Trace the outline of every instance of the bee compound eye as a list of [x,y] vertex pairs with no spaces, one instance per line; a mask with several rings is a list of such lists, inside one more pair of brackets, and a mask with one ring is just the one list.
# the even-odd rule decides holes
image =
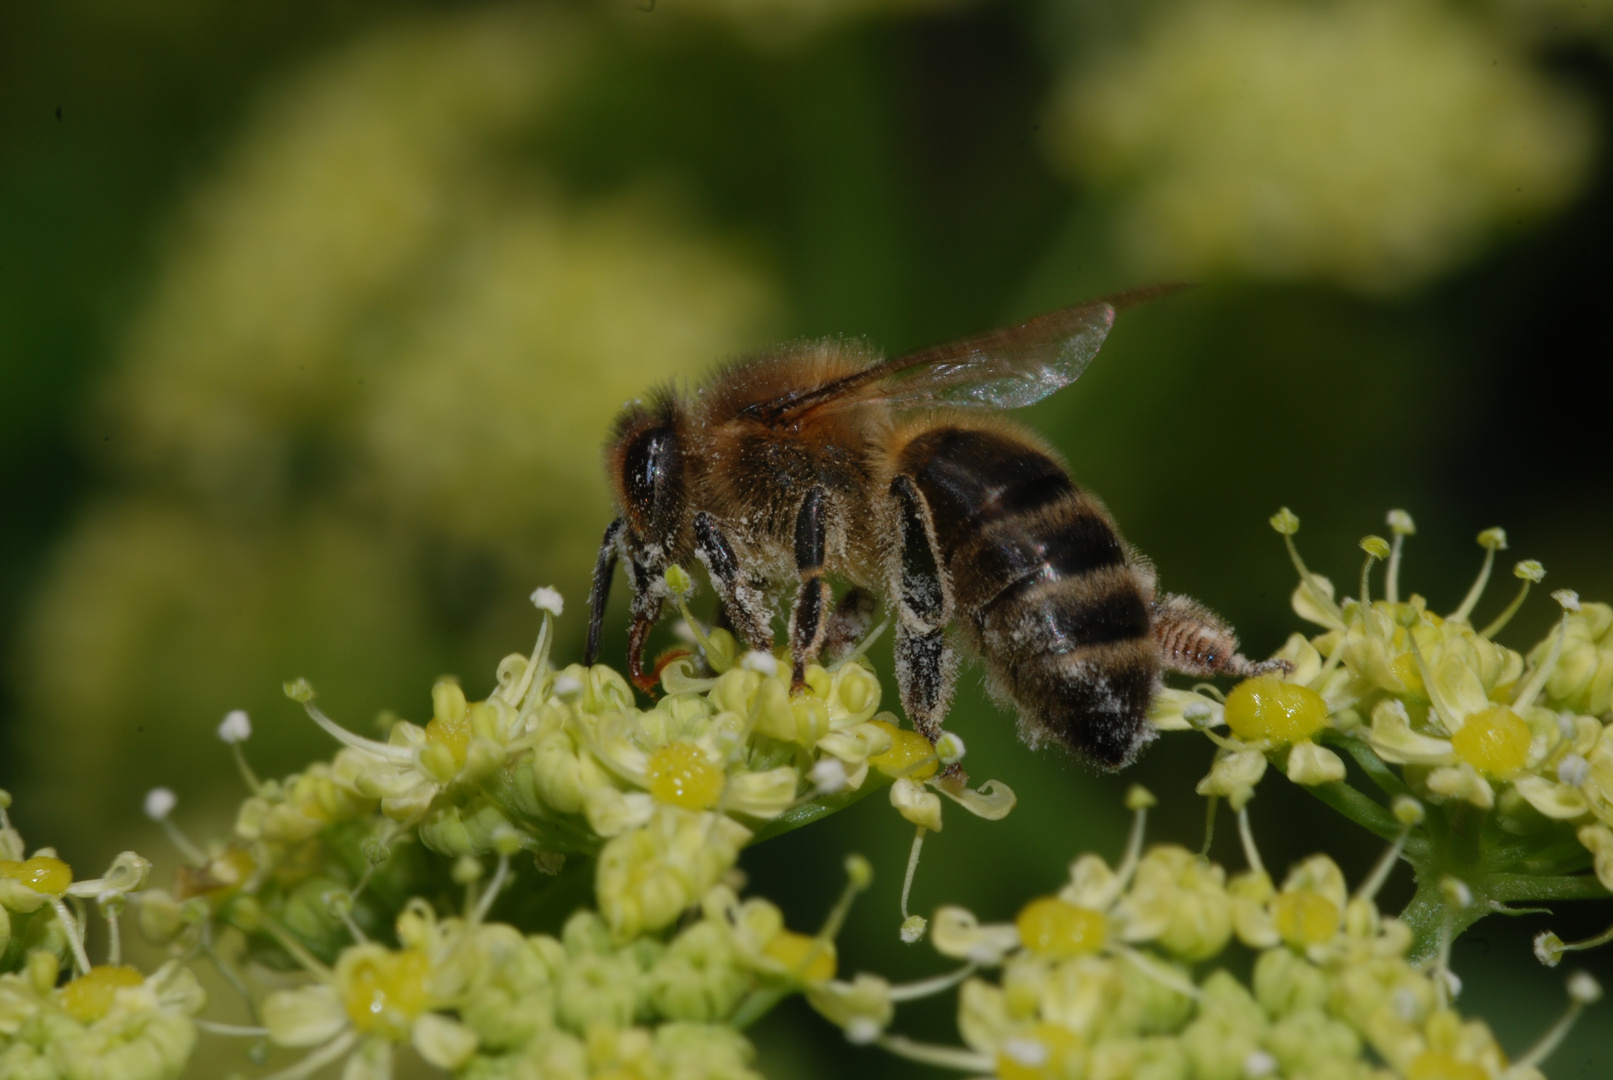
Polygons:
[[648,523],[655,510],[659,492],[664,490],[675,464],[675,434],[665,428],[653,428],[636,435],[627,447],[622,460],[622,480],[625,499],[640,529]]

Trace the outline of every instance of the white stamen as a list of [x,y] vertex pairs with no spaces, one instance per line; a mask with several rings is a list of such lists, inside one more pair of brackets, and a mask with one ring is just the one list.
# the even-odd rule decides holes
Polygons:
[[582,689],[582,682],[574,676],[567,674],[558,675],[552,685],[552,692],[557,695],[566,695],[574,693]]
[[1582,1005],[1593,1004],[1603,996],[1602,988],[1597,980],[1587,972],[1577,971],[1570,976],[1567,986],[1568,995],[1572,1001]]
[[1246,1057],[1243,1064],[1244,1075],[1251,1080],[1260,1080],[1275,1073],[1279,1062],[1269,1053],[1262,1050],[1254,1050]]
[[340,742],[355,749],[368,752],[388,761],[398,764],[412,764],[416,758],[416,750],[363,737],[348,731],[337,724],[310,702],[304,702],[304,710],[315,723]]
[[856,1017],[849,1021],[844,1030],[844,1034],[849,1043],[856,1045],[868,1045],[878,1039],[882,1031],[879,1025],[871,1019],[866,1017]]
[[937,739],[934,745],[937,758],[943,766],[949,766],[961,760],[967,751],[963,740],[954,734],[944,731]]
[[778,661],[774,656],[768,653],[756,650],[751,650],[746,652],[740,661],[740,665],[743,669],[755,672],[770,677],[775,676],[778,671]]
[[177,797],[173,791],[165,787],[157,787],[148,792],[144,801],[144,814],[153,821],[160,822],[165,821],[177,804]]
[[848,778],[844,763],[834,757],[827,757],[817,762],[811,769],[807,776],[814,786],[817,795],[829,795],[837,793],[846,787]]
[[236,709],[228,712],[217,729],[217,735],[224,743],[233,745],[243,742],[250,738],[252,729],[248,714],[243,710]]
[[1557,777],[1560,782],[1576,787],[1580,786],[1588,778],[1589,766],[1587,759],[1580,755],[1571,753],[1563,758],[1557,766]]
[[1442,968],[1435,972],[1435,976],[1444,982],[1450,999],[1454,1000],[1459,997],[1463,985],[1459,976],[1453,971],[1448,968]]
[[546,611],[558,618],[562,614],[564,603],[563,597],[560,592],[552,587],[545,586],[535,589],[530,597],[531,601],[539,610]]
[[1051,1055],[1046,1045],[1038,1040],[1028,1038],[1014,1037],[1006,1040],[1002,1046],[1002,1054],[1022,1067],[1033,1069],[1043,1067],[1048,1061]]

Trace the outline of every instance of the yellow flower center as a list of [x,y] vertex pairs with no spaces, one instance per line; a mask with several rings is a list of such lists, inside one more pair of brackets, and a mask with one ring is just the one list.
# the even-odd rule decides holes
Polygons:
[[1228,694],[1225,706],[1225,719],[1237,738],[1247,741],[1268,740],[1289,743],[1305,739],[1326,724],[1329,710],[1321,696],[1307,687],[1286,682],[1275,676],[1259,676],[1243,681]]
[[763,949],[763,954],[778,962],[804,983],[824,982],[834,978],[837,966],[836,953],[832,942],[821,942],[814,938],[788,930],[780,930]]
[[428,741],[442,746],[452,754],[456,764],[463,764],[472,732],[467,703],[462,690],[457,684],[445,680],[437,683],[433,688],[434,718],[425,725],[425,734]]
[[1036,954],[1057,959],[1065,959],[1096,951],[1102,947],[1106,939],[1106,917],[1100,911],[1068,903],[1056,897],[1043,897],[1030,902],[1019,913],[1016,922],[1022,944]]
[[1489,1073],[1476,1062],[1463,1061],[1444,1051],[1426,1050],[1413,1060],[1406,1074],[1408,1080],[1488,1080]]
[[889,750],[869,758],[871,764],[888,775],[922,781],[935,775],[938,769],[938,762],[933,745],[921,735],[914,731],[897,727],[889,722],[876,720],[874,724],[891,736],[892,743]]
[[996,1058],[996,1076],[1001,1080],[1056,1080],[1067,1075],[1070,1059],[1079,1054],[1083,1048],[1080,1037],[1064,1027],[1044,1022],[1036,1025],[1027,1033],[1007,1038],[999,1049]]
[[1516,772],[1526,764],[1531,738],[1529,726],[1508,707],[1496,706],[1471,715],[1451,738],[1452,747],[1458,757],[1485,775],[1504,775]]
[[73,878],[70,866],[58,858],[37,855],[24,861],[0,860],[0,878],[19,881],[35,892],[60,897],[72,883]]
[[1414,654],[1408,651],[1398,655],[1390,663],[1390,667],[1393,672],[1407,688],[1410,693],[1420,697],[1426,697],[1426,690]]
[[1272,906],[1275,925],[1280,936],[1293,947],[1321,944],[1331,940],[1337,932],[1341,918],[1341,911],[1331,900],[1308,888],[1280,893],[1275,899]]
[[359,1032],[374,1032],[394,1041],[407,1040],[409,1021],[427,1009],[429,1003],[425,983],[430,964],[426,955],[418,950],[409,950],[367,958],[355,965],[350,974],[344,1000],[345,1012]]
[[145,978],[137,969],[127,966],[98,966],[66,985],[59,992],[60,1005],[67,1013],[82,1024],[89,1024],[103,1017],[110,1011],[117,989],[140,986]]
[[658,749],[650,756],[647,767],[648,787],[653,798],[659,802],[692,810],[704,810],[715,806],[721,798],[725,783],[725,775],[722,769],[711,763],[702,748],[686,742],[672,742]]

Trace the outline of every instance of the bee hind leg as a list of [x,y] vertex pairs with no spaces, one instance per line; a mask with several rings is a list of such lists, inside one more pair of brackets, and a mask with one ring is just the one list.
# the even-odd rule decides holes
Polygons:
[[1181,595],[1167,594],[1153,602],[1151,610],[1151,633],[1158,647],[1161,666],[1167,670],[1184,674],[1204,676],[1227,675],[1240,677],[1292,671],[1292,665],[1286,660],[1251,661],[1238,652],[1238,638],[1230,625],[1197,601]]
[[899,561],[893,568],[893,592],[897,599],[895,645],[896,670],[903,709],[916,729],[933,743],[941,735],[943,722],[951,704],[957,661],[944,635],[952,613],[951,589],[942,568],[926,502],[910,478],[898,475],[889,488],[895,502],[901,542]]
[[703,511],[696,514],[693,521],[696,557],[705,567],[721,602],[721,607],[737,636],[750,648],[770,653],[772,648],[772,631],[763,593],[747,583],[734,550],[711,515]]

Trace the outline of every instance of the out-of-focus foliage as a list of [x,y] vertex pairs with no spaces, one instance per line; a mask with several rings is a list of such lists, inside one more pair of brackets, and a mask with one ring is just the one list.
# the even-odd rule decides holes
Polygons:
[[635,15],[659,13],[666,19],[719,25],[732,29],[749,45],[768,51],[792,48],[843,23],[875,16],[910,16],[963,7],[971,0],[689,0],[661,5],[660,0],[610,0],[610,5],[623,20],[632,20]]
[[[467,626],[442,626],[419,584],[438,564],[471,563],[516,604],[538,579],[581,595],[608,506],[596,448],[615,408],[654,381],[689,373],[757,339],[774,305],[769,285],[732,248],[682,229],[670,201],[646,190],[583,204],[565,198],[518,146],[520,133],[559,109],[590,47],[587,29],[559,15],[513,9],[394,29],[319,62],[271,96],[215,180],[198,194],[100,402],[100,424],[117,450],[118,489],[89,510],[64,545],[29,638],[23,690],[41,748],[73,738],[111,770],[135,740],[179,761],[213,704],[253,681],[264,687],[311,664],[351,685],[385,688]],[[36,781],[53,792],[88,762],[45,754]],[[104,790],[125,803],[138,780]]]
[[[1377,525],[1383,504],[1417,505],[1429,536],[1461,536],[1500,520],[1560,585],[1609,594],[1604,437],[1582,416],[1607,394],[1608,103],[1613,100],[1613,25],[1606,0],[1321,1],[614,0],[609,4],[110,5],[97,1],[0,13],[0,621],[5,622],[0,779],[65,853],[88,865],[136,841],[124,814],[151,783],[185,781],[185,815],[235,801],[206,732],[232,707],[259,717],[254,756],[266,773],[289,773],[326,749],[278,697],[282,679],[306,674],[343,717],[419,699],[439,671],[485,671],[530,624],[526,593],[553,581],[570,601],[556,655],[575,659],[584,582],[609,509],[597,450],[612,411],[653,384],[796,333],[866,335],[882,348],[913,348],[1166,274],[1201,274],[1209,287],[1126,314],[1082,384],[1027,412],[1160,567],[1164,586],[1200,596],[1237,624],[1251,653],[1277,646],[1288,577],[1258,522],[1291,501],[1328,552]],[[967,668],[951,726],[969,740],[972,768],[1010,780],[1024,808],[987,838],[961,819],[931,841],[914,904],[944,896],[995,920],[1041,889],[1071,851],[1116,849],[1120,783],[1023,750]],[[911,831],[855,810],[747,855],[741,865],[797,920],[820,913],[837,884],[801,878],[856,845],[882,868],[866,908],[889,914]],[[1203,810],[1190,791],[1208,758],[1182,742],[1157,746],[1136,769],[1187,839]],[[845,945],[892,975],[925,973],[877,918],[847,923]],[[1286,795],[1262,788],[1276,859],[1327,848]],[[818,1074],[838,1052],[778,1021],[767,1075]],[[1419,585],[1442,611],[1465,589],[1459,558],[1432,550]],[[1514,1046],[1546,1021],[1521,991],[1516,1014],[1475,1001]],[[620,660],[620,625],[611,619],[605,659]],[[1497,929],[1490,965],[1514,962]]]
[[1553,209],[1582,184],[1594,136],[1589,118],[1578,103],[1541,78],[1509,42],[1451,4],[1389,0],[1335,0],[1317,4],[1270,0],[1218,0],[1160,8],[1148,33],[1072,76],[1059,95],[1048,139],[1071,172],[1122,193],[1117,228],[1124,258],[1145,275],[1203,277],[1228,271],[1278,279],[1320,279],[1370,291],[1397,291],[1425,280],[1469,256],[1496,228],[1516,226]]

